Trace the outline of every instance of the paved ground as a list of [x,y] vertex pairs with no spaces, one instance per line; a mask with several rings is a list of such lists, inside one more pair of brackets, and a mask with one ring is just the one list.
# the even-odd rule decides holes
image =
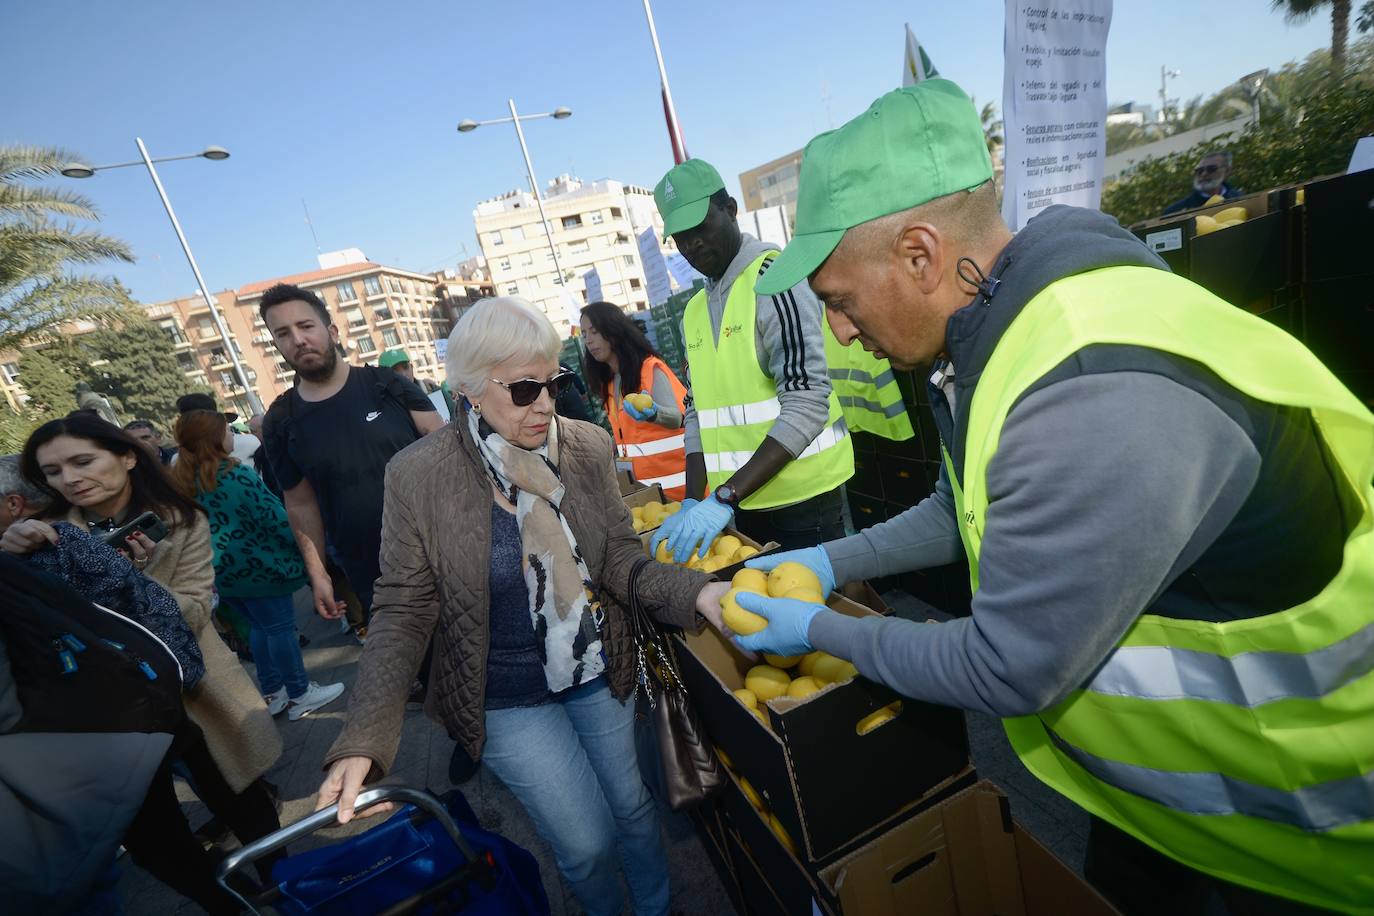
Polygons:
[[[979,774],[996,782],[1011,799],[1013,812],[1020,822],[1074,868],[1081,869],[1088,820],[1082,811],[1045,788],[1021,766],[1008,745],[1000,725],[993,717],[970,715],[970,739]],[[267,778],[278,786],[284,803],[282,823],[294,822],[314,809],[313,797],[321,779],[321,759],[341,729],[347,696],[297,723],[278,718],[286,750]],[[530,850],[538,859],[555,916],[582,912],[557,873],[551,852],[511,794],[484,767],[462,788],[483,824]],[[691,916],[729,914],[732,908],[686,816],[663,810],[663,820],[673,888],[673,909]],[[441,793],[451,788],[446,774],[453,742],[417,709],[407,712],[394,774],[395,780]],[[351,686],[360,649],[333,625],[314,616],[304,594],[297,596],[300,629],[312,640],[303,654],[311,677],[321,682],[341,681]],[[121,858],[121,889],[128,915],[195,913],[202,911],[127,861]],[[379,822],[371,820],[316,835],[318,839],[291,847],[295,852],[330,842]],[[899,592],[884,596],[902,616],[921,616],[922,605]],[[178,785],[193,827],[202,823],[209,814],[184,785]]]

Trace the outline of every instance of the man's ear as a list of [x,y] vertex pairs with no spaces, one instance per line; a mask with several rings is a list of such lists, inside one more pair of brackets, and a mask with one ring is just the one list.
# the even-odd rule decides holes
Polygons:
[[914,278],[919,290],[926,295],[934,292],[942,282],[944,270],[944,255],[942,239],[938,230],[928,222],[913,222],[905,227],[893,242],[894,253],[901,261],[904,269]]

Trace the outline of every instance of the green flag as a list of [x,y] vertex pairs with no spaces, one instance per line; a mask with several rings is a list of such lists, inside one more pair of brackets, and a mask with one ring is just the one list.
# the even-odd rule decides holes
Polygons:
[[920,45],[908,24],[906,28],[905,56],[902,83],[903,87],[911,86],[930,78],[938,77],[939,73],[924,50]]

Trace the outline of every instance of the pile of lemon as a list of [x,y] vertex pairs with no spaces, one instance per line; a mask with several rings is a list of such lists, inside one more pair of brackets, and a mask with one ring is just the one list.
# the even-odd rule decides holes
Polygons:
[[642,506],[632,507],[631,512],[635,532],[639,533],[659,527],[667,517],[676,513],[681,509],[681,503],[677,501],[665,503],[648,503]]
[[656,560],[665,564],[682,566],[704,572],[713,572],[744,561],[758,553],[758,548],[743,543],[738,536],[723,533],[712,540],[706,556],[702,558],[695,549],[685,563],[677,563],[668,548],[666,539],[660,542],[654,556]]

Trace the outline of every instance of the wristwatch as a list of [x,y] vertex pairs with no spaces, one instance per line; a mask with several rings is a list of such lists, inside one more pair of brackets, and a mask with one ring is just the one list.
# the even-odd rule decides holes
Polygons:
[[727,482],[720,485],[713,491],[714,497],[721,503],[728,506],[733,509],[737,508],[740,500],[740,497],[735,487],[731,484]]

